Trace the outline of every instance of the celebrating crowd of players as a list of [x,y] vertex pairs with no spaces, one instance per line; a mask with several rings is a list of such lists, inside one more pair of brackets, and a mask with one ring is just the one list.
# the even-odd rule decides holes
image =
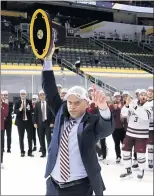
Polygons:
[[[132,173],[132,168],[139,168],[137,178],[143,179],[146,160],[146,151],[148,154],[148,166],[151,170],[153,168],[154,138],[153,106],[153,87],[149,87],[147,90],[143,89],[137,89],[135,93],[137,97],[132,98],[129,93],[130,92],[124,91],[121,96],[119,92],[115,92],[112,98],[109,97],[108,102],[109,107],[115,119],[115,129],[112,135],[115,146],[116,162],[117,164],[121,162],[121,158],[123,158],[125,168],[124,172],[119,176],[122,178],[129,177]],[[32,95],[32,100],[28,100],[26,90],[20,90],[20,98],[14,104],[8,100],[9,95],[7,90],[1,92],[1,168],[3,168],[3,156],[4,150],[5,132],[7,136],[7,153],[11,153],[12,113],[16,114],[15,124],[18,130],[20,151],[21,153],[21,157],[25,157],[24,138],[25,129],[27,131],[28,145],[28,150],[27,155],[34,158],[33,151],[37,151],[36,138],[36,132],[37,134],[40,148],[39,151],[41,153],[41,157],[46,157],[46,147],[45,136],[48,146],[52,138],[52,132],[54,125],[54,117],[45,100],[45,95],[42,90],[36,95]],[[102,163],[108,164],[107,157],[107,147],[106,140],[102,139],[97,143],[96,150],[99,158],[102,158]],[[91,95],[93,88],[88,88],[89,98],[89,106],[86,111],[92,114],[100,112],[97,107],[91,100]],[[67,93],[67,89],[61,87],[61,85],[57,85],[58,91],[62,100],[65,101],[64,98]],[[120,144],[122,144],[122,156],[121,151]]]

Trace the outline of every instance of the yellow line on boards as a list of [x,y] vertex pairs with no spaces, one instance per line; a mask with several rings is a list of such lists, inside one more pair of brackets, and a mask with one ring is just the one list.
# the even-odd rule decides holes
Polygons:
[[[141,73],[139,74],[144,73],[148,73],[142,70],[132,69],[126,69],[114,68],[116,69],[112,68],[105,68],[101,67],[103,68],[81,68],[81,70],[89,72],[103,72],[110,73],[108,72],[113,73]],[[38,70],[42,71],[40,70],[42,70],[42,66],[38,65],[39,66],[32,66],[34,65],[29,66],[23,65],[3,65],[2,63],[1,68],[1,70],[35,70],[33,71]],[[53,70],[55,71],[59,71],[61,70],[60,67],[57,66],[56,68],[54,65]],[[63,70],[67,70],[66,68]]]

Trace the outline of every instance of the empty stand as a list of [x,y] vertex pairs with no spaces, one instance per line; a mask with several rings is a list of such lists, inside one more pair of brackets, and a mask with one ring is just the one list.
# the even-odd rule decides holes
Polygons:
[[[130,63],[126,63],[120,59],[119,59],[114,55],[104,50],[99,46],[93,43],[89,43],[89,39],[77,38],[67,38],[65,47],[61,48],[60,49],[58,56],[60,58],[64,58],[74,64],[76,60],[80,57],[81,61],[81,66],[86,66],[113,67],[127,68],[131,68],[133,67]],[[99,62],[96,66],[95,62],[95,58],[96,54],[98,56]]]
[[127,53],[132,54],[130,53],[134,54],[133,53],[137,54],[135,53],[142,54],[150,54],[151,52],[145,49],[138,47],[136,43],[130,42],[113,41],[112,41],[105,41],[103,42],[117,49],[118,50],[122,51],[123,53]]
[[152,51],[149,50],[145,48],[143,50],[143,48],[138,46],[137,43],[129,42],[113,41],[106,41],[102,40],[104,41],[99,40],[103,43],[105,43],[114,48],[115,48],[123,53],[128,55],[143,63],[152,67],[154,67],[154,56],[152,52]]
[[[89,43],[89,39],[77,38],[67,38],[66,41],[66,45],[63,47],[59,49],[58,58],[62,58],[65,59],[73,64],[74,64],[76,60],[80,57],[81,61],[81,66],[88,67],[102,67],[117,68],[115,67],[122,68],[133,68],[133,67],[130,62],[125,62],[121,59],[119,58],[115,55],[108,52],[104,50],[99,46],[93,43]],[[13,51],[9,52],[8,50],[8,46],[4,45],[3,44],[2,51],[2,62],[5,63],[14,63],[35,64],[39,64],[40,60],[36,59],[34,55],[30,49],[29,52],[26,48],[25,53],[21,53],[20,51]],[[95,59],[96,55],[100,63],[96,64]]]

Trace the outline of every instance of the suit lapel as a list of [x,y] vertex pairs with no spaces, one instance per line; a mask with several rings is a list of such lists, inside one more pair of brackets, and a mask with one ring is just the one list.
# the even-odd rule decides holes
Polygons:
[[89,115],[90,114],[86,113],[79,125],[78,128],[77,134],[78,138],[78,140],[80,151],[82,150],[82,144],[83,139],[82,135],[83,137],[84,126],[85,122],[89,119]]
[[39,107],[41,115],[42,117],[42,111],[41,104],[41,100],[39,103]]

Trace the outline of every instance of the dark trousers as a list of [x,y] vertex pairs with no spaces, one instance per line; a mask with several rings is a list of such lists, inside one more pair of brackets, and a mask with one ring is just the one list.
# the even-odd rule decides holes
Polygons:
[[3,159],[4,147],[4,130],[1,130],[1,163],[3,163]]
[[40,139],[41,149],[43,155],[46,155],[46,150],[45,139],[45,135],[46,137],[48,147],[51,141],[51,129],[49,125],[48,125],[46,121],[44,122],[42,122],[39,127],[39,135]]
[[[35,148],[37,146],[36,139],[36,131],[38,136],[39,142],[40,143],[40,141],[39,130],[37,129],[33,126],[32,138],[32,142]],[[40,146],[41,146],[42,145],[40,145]]]
[[104,138],[99,141],[100,143],[101,148],[100,149],[98,145],[96,145],[96,153],[97,151],[99,158],[102,154],[104,160],[105,158],[106,160],[107,152],[106,139],[107,138]]
[[134,150],[134,155],[133,153],[134,157],[134,160],[137,160],[137,154]]
[[28,145],[29,149],[28,150],[28,154],[32,153],[32,130],[33,126],[30,122],[30,125],[26,120],[24,123],[24,121],[19,125],[18,126],[19,141],[21,153],[25,153],[24,146],[24,138],[25,130],[27,131]]
[[121,155],[120,142],[122,145],[125,137],[125,133],[126,133],[124,129],[125,128],[121,128],[119,129],[115,129],[112,135],[113,137],[114,142],[115,144],[115,148],[116,156],[117,158],[121,158]]
[[[49,182],[50,184],[48,186],[51,184],[51,186],[54,186],[58,195],[61,196],[65,195],[65,196],[69,195],[67,196],[74,196],[72,195],[80,196],[78,195],[84,196],[82,195],[90,196],[94,193],[93,192],[91,185],[90,186],[90,181],[87,181],[77,185],[72,186],[72,187],[65,188],[61,188],[51,179],[53,178],[49,178]],[[49,189],[50,189],[50,187],[46,187]],[[47,192],[49,192],[48,190]]]
[[10,150],[11,148],[12,132],[12,119],[8,119],[10,120],[6,120],[5,123],[5,127],[7,139],[7,149]]

